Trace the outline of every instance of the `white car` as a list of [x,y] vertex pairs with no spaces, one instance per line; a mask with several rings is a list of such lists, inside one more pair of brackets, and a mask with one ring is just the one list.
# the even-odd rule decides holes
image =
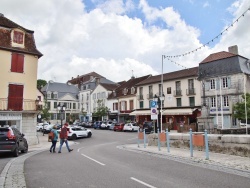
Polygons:
[[123,128],[123,130],[124,132],[129,131],[133,132],[134,131],[138,131],[139,129],[139,127],[137,123],[126,123]]
[[36,127],[36,130],[42,132],[43,128],[43,123],[38,123]]
[[[92,136],[92,133],[90,129],[87,129],[83,127],[75,126],[69,127],[71,126],[67,127],[68,131],[68,139],[70,139],[74,140],[78,138],[86,137],[88,138]],[[59,134],[61,130],[58,130]]]

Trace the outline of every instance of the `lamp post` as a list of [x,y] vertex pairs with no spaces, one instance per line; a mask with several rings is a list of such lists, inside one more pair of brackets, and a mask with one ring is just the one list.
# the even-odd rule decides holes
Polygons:
[[158,128],[161,133],[162,131],[162,111],[163,103],[165,96],[165,95],[161,93],[160,97],[159,95],[158,97],[155,93],[153,100],[156,102],[157,102],[157,109],[159,113],[158,112],[157,123],[157,130]]
[[57,108],[60,113],[61,124],[61,128],[63,124],[63,118],[64,120],[63,116],[63,112],[64,113],[66,108],[64,104],[62,107],[59,103],[57,107]]

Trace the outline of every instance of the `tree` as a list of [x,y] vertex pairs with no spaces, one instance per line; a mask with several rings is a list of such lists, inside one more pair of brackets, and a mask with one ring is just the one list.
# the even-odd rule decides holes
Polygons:
[[97,102],[98,106],[95,110],[93,114],[93,116],[98,117],[99,121],[100,119],[101,121],[103,116],[107,116],[109,108],[108,110],[108,107],[104,106],[103,102],[102,100],[98,100]]
[[47,82],[46,80],[38,79],[37,82],[37,89],[39,89],[39,90],[48,83]]
[[44,106],[43,106],[41,111],[42,117],[42,119],[48,121],[50,120],[51,114],[49,113],[50,107],[49,108],[47,100],[45,97]]
[[[234,111],[233,115],[234,117],[239,119],[241,120],[245,119],[244,120],[246,119],[245,108],[245,96],[244,94],[242,95],[243,101],[244,102],[237,102],[233,107],[233,113]],[[246,105],[247,117],[250,118],[250,94],[248,93],[246,93]]]

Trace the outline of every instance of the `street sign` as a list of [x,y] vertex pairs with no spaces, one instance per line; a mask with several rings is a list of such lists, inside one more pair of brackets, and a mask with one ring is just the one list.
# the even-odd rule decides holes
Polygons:
[[[158,116],[158,112],[157,108],[153,107],[151,109],[151,118],[152,120],[156,120]],[[151,104],[152,104],[152,103],[151,102]]]
[[151,101],[150,105],[152,105],[149,107],[154,108],[157,106],[157,102],[155,101]]

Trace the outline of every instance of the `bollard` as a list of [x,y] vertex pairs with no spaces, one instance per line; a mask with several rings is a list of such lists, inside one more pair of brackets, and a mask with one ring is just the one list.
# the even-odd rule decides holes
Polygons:
[[162,150],[160,148],[160,139],[159,132],[159,128],[157,129],[158,139],[158,151]]
[[193,147],[192,134],[192,129],[190,127],[190,156],[193,157]]
[[205,144],[206,158],[204,159],[209,160],[209,152],[208,139],[207,131],[205,128]]
[[144,137],[143,135],[144,141],[144,148],[146,148],[146,140],[145,129],[143,129],[145,131],[143,133]]
[[139,138],[139,129],[138,132],[138,139],[137,137],[138,149],[140,147],[139,144],[140,143]]
[[166,130],[166,136],[167,140],[166,138],[167,144],[167,148],[168,154],[170,151],[169,143],[170,145],[169,140],[169,133],[167,128]]

